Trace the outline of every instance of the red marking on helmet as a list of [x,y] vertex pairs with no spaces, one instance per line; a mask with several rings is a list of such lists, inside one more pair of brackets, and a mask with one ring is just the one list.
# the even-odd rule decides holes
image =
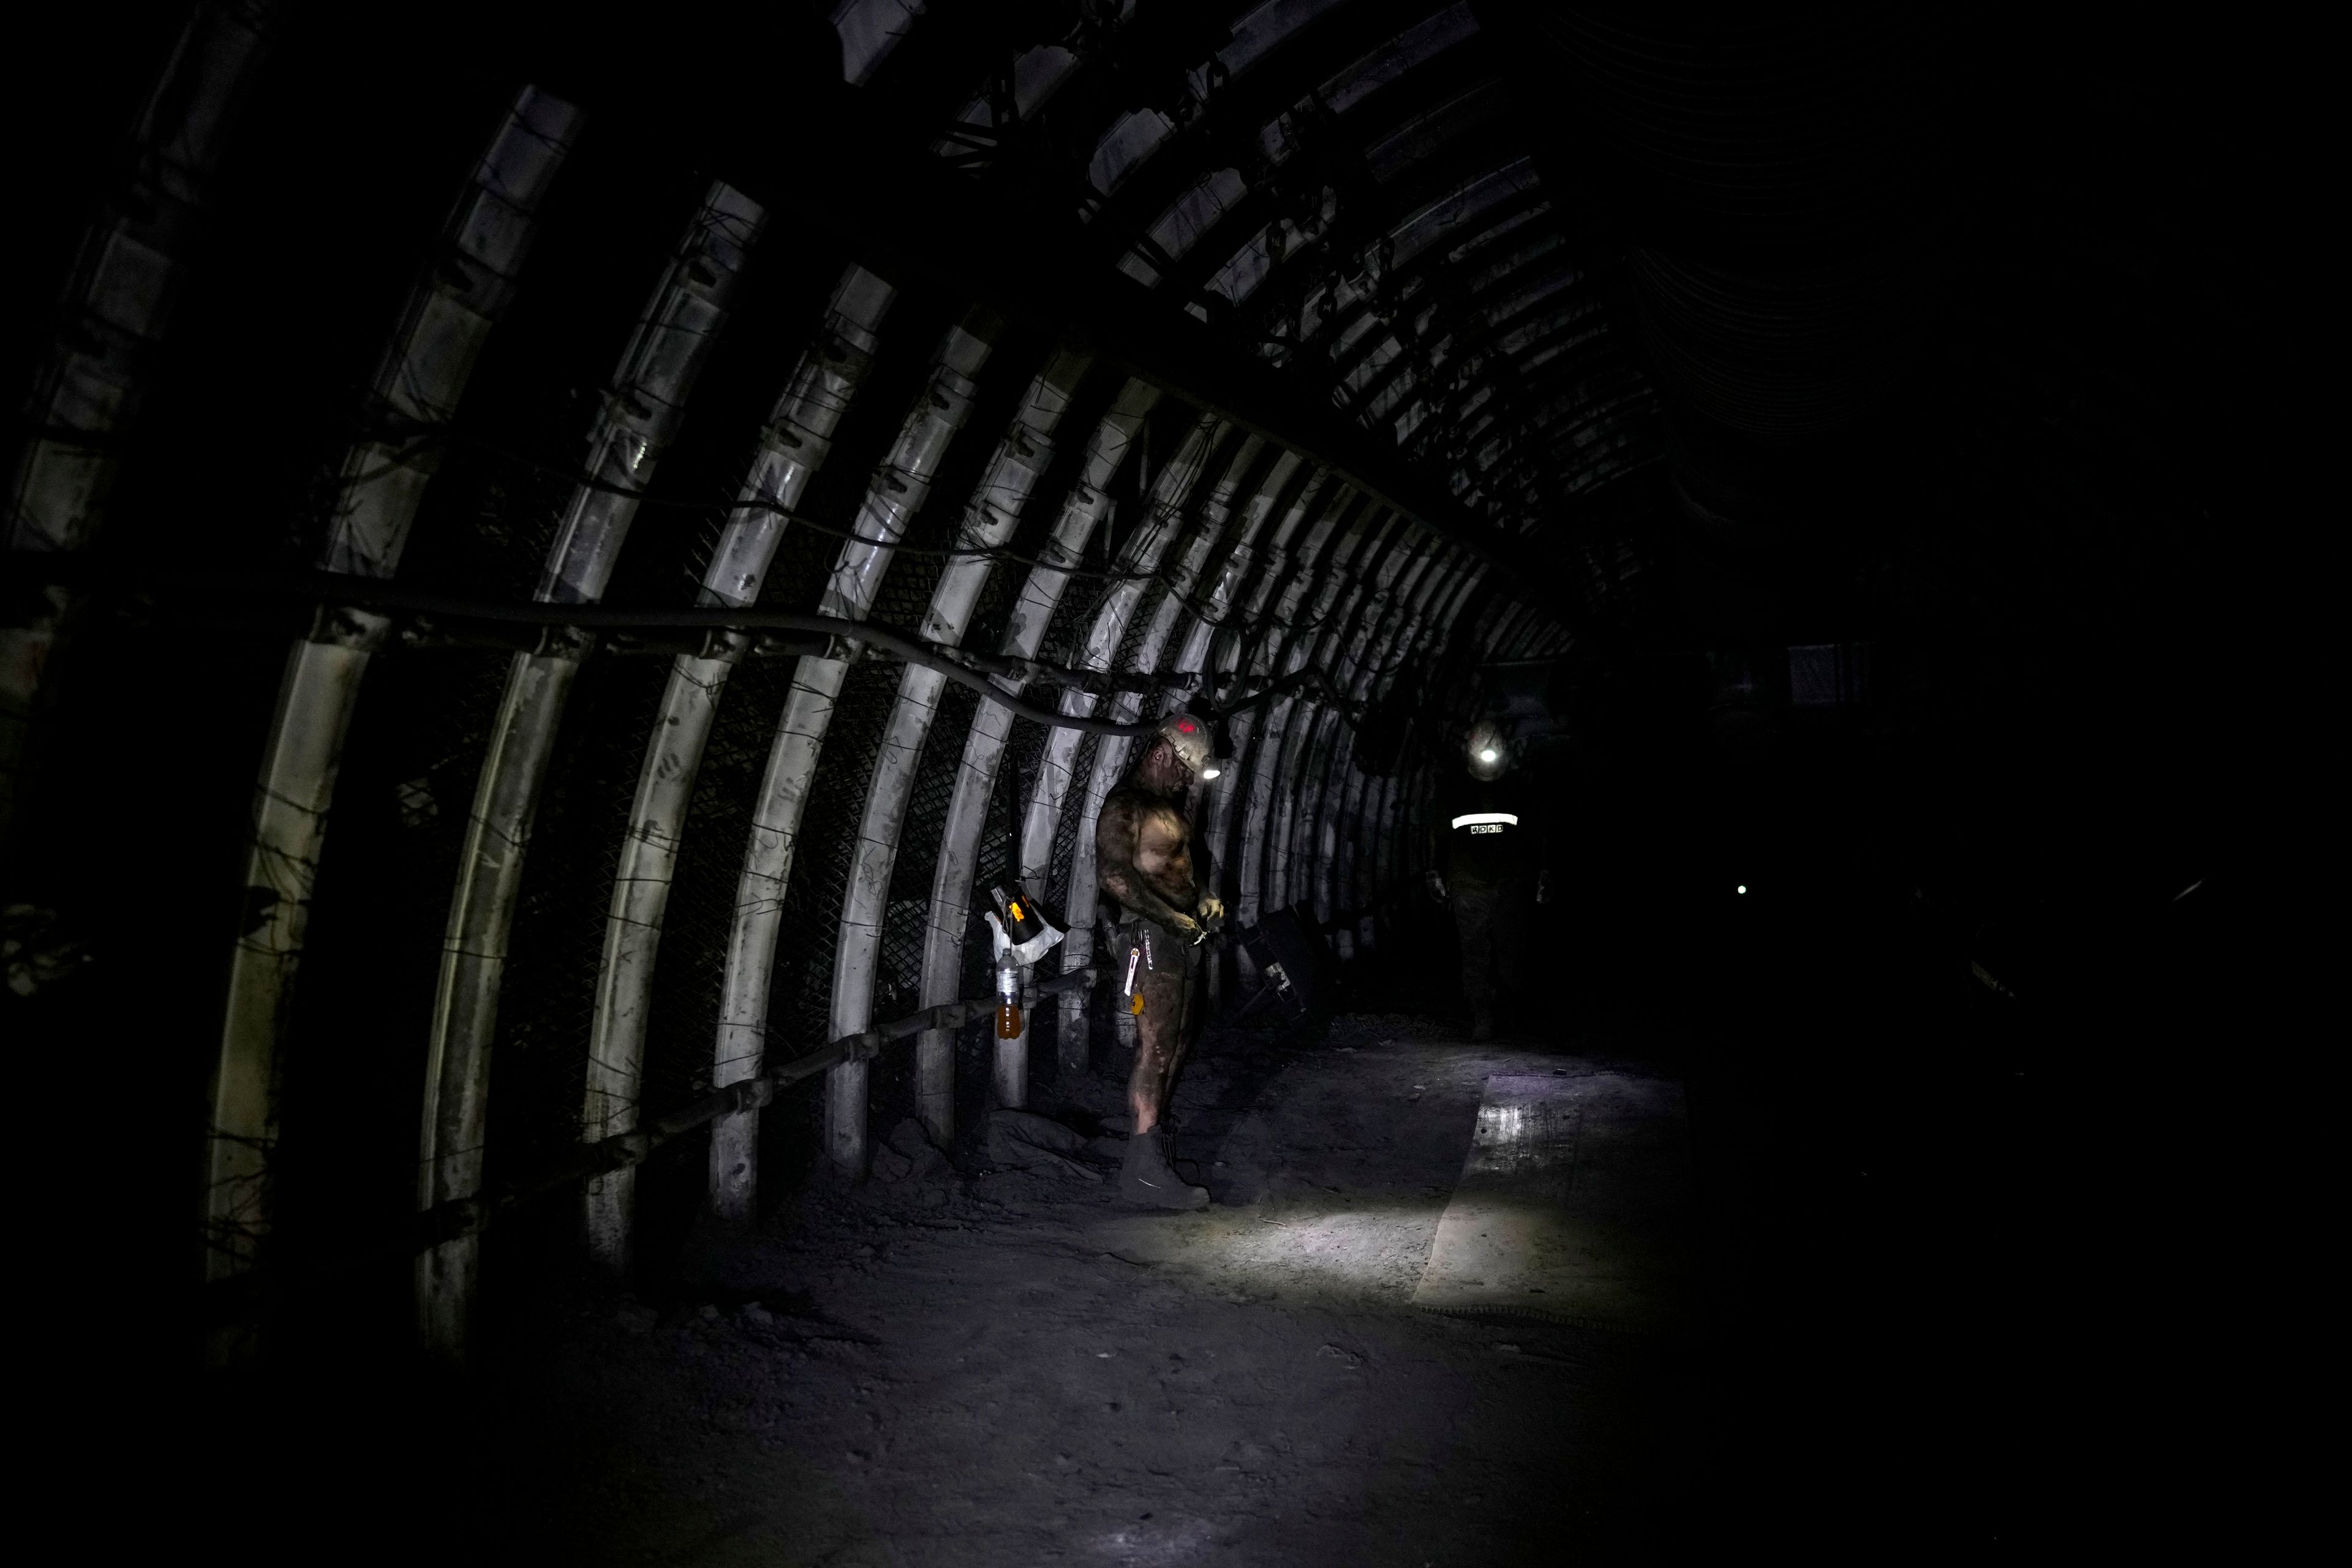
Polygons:
[[1196,727],[1192,721],[1187,720],[1179,721],[1177,728],[1181,732],[1188,734],[1194,732]]

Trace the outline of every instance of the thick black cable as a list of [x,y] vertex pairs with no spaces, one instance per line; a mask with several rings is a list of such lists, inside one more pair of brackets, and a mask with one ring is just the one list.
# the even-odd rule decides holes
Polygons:
[[[1058,711],[1028,702],[972,665],[906,634],[876,623],[749,606],[649,607],[468,599],[356,574],[315,571],[306,573],[173,579],[167,593],[207,598],[239,596],[283,599],[375,611],[605,633],[661,629],[748,634],[780,631],[834,638],[937,671],[1034,723],[1118,739],[1142,739],[1157,732],[1160,721],[1126,724]],[[1356,708],[1320,670],[1308,668],[1286,675],[1248,697],[1213,710],[1219,719],[1255,709],[1297,687],[1314,687],[1345,710]],[[75,557],[50,554],[43,560],[48,576],[66,581],[96,574]],[[1109,671],[1053,669],[1076,685]]]

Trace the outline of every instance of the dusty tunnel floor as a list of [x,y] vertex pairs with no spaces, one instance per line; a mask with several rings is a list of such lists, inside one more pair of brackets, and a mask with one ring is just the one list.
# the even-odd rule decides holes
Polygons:
[[[1571,1070],[1592,1058],[1532,1039],[1467,1046],[1412,1019],[1344,1018],[1309,1048],[1277,1051],[1213,1039],[1180,1086],[1178,1158],[1197,1161],[1216,1202],[1199,1215],[1139,1215],[1076,1171],[969,1170],[942,1181],[872,1182],[851,1195],[812,1189],[750,1240],[709,1253],[677,1300],[572,1301],[495,1383],[474,1479],[495,1540],[580,1561],[804,1564],[1456,1564],[1552,1562],[1581,1544],[1662,1545],[1683,1532],[1704,1429],[1702,1381],[1690,1346],[1643,1336],[1431,1315],[1409,1302],[1464,1159],[1488,1075]],[[1118,1087],[1092,1079],[1039,1107],[1074,1122],[1117,1111]]]

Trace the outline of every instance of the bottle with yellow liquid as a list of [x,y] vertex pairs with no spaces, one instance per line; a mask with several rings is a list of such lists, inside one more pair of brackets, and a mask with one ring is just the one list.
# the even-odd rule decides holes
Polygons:
[[998,1007],[996,1016],[996,1037],[1001,1039],[1019,1038],[1024,1030],[1024,1018],[1019,998],[1018,970],[1010,965],[999,966],[997,973]]

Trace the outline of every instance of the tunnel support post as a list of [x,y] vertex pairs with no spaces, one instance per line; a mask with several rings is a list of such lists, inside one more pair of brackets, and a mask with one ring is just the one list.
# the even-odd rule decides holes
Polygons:
[[[921,997],[926,1006],[940,1005],[960,996],[980,841],[1012,729],[1013,715],[1003,704],[982,699],[965,737],[935,867],[924,946]],[[1160,393],[1148,383],[1129,378],[1089,437],[1084,462],[1036,564],[1031,566],[1003,635],[1000,651],[1012,658],[1035,656],[1092,533],[1111,509],[1106,489]],[[953,1136],[954,1035],[933,1028],[918,1044],[919,1094],[927,1128],[942,1145]],[[1013,696],[1022,685],[1010,677],[992,678]],[[1017,873],[1019,845],[1007,848]],[[1024,1009],[1024,1026],[1034,1027]]]
[[[430,1037],[419,1152],[420,1209],[473,1195],[482,1185],[491,1055],[507,945],[532,826],[565,701],[587,647],[576,632],[548,652],[517,654],[511,666],[476,792],[444,944]],[[727,313],[740,272],[766,219],[764,210],[723,183],[711,186],[665,270],[617,368],[614,386],[592,431],[590,471],[598,482],[576,487],[557,530],[533,597],[543,603],[581,605],[602,598],[646,485]],[[465,1354],[479,1241],[470,1237],[444,1244],[418,1259],[419,1333],[430,1350],[460,1360]]]
[[[722,992],[715,1061],[747,1078],[763,1064],[776,948],[802,817],[854,648],[843,648],[839,657],[801,658],[772,741],[740,872]],[[977,377],[993,347],[1002,324],[992,313],[977,309],[949,329],[933,357],[931,374],[868,485],[854,529],[860,540],[844,543],[819,604],[819,614],[863,621],[906,528],[926,499],[940,460],[969,416]],[[862,1174],[866,1152],[866,1063],[856,1059],[828,1072],[824,1137],[828,1159],[845,1175]],[[749,1218],[755,1194],[757,1118],[747,1111],[713,1133],[714,1211],[723,1219]]]
[[[362,610],[322,614],[310,636],[290,647],[257,784],[245,879],[261,922],[233,948],[212,1094],[205,1205],[209,1279],[247,1268],[268,1224],[267,1183],[275,1134],[274,1090],[343,746],[371,658],[389,622]],[[504,117],[458,198],[435,263],[416,285],[388,344],[371,392],[377,416],[428,431],[453,419],[482,346],[510,300],[535,229],[535,211],[579,132],[579,111],[533,88],[525,88]],[[342,489],[319,558],[322,569],[386,579],[394,574],[436,462],[415,436],[389,429],[356,443],[341,463]]]
[[[678,655],[673,663],[646,748],[617,862],[592,1014],[583,1115],[583,1139],[591,1142],[632,1131],[640,1118],[639,1093],[656,963],[686,819],[719,706],[744,639],[731,636],[710,656]],[[787,525],[787,516],[829,454],[831,438],[871,367],[878,328],[896,291],[855,264],[838,282],[814,341],[801,355],[771,414],[734,509],[714,548],[696,598],[698,605],[740,607],[755,604]],[[626,1270],[633,1226],[634,1171],[621,1171],[591,1184],[583,1195],[584,1231],[590,1257],[608,1270]],[[713,1070],[715,1088],[743,1080],[721,1062]],[[734,1142],[715,1134],[713,1152]]]
[[[836,947],[832,1005],[832,1033],[839,1037],[864,1029],[870,1018],[876,970],[899,843],[920,760],[938,712],[946,679],[937,671],[909,664],[904,671],[883,739],[856,844]],[[1030,384],[959,523],[956,549],[971,552],[950,556],[936,584],[920,632],[926,641],[943,647],[960,646],[994,563],[988,554],[1009,542],[1053,454],[1052,437],[1091,360],[1087,353],[1056,350]],[[937,1051],[931,1042],[945,1031],[928,1031],[917,1047],[918,1100],[929,1132],[943,1144],[953,1136],[953,1050]],[[1004,1056],[1017,1049],[1024,1063],[1029,1027],[1025,1010],[1018,1037],[997,1041],[999,1097],[1005,1088]],[[1001,1100],[1018,1108],[1026,1097]]]

